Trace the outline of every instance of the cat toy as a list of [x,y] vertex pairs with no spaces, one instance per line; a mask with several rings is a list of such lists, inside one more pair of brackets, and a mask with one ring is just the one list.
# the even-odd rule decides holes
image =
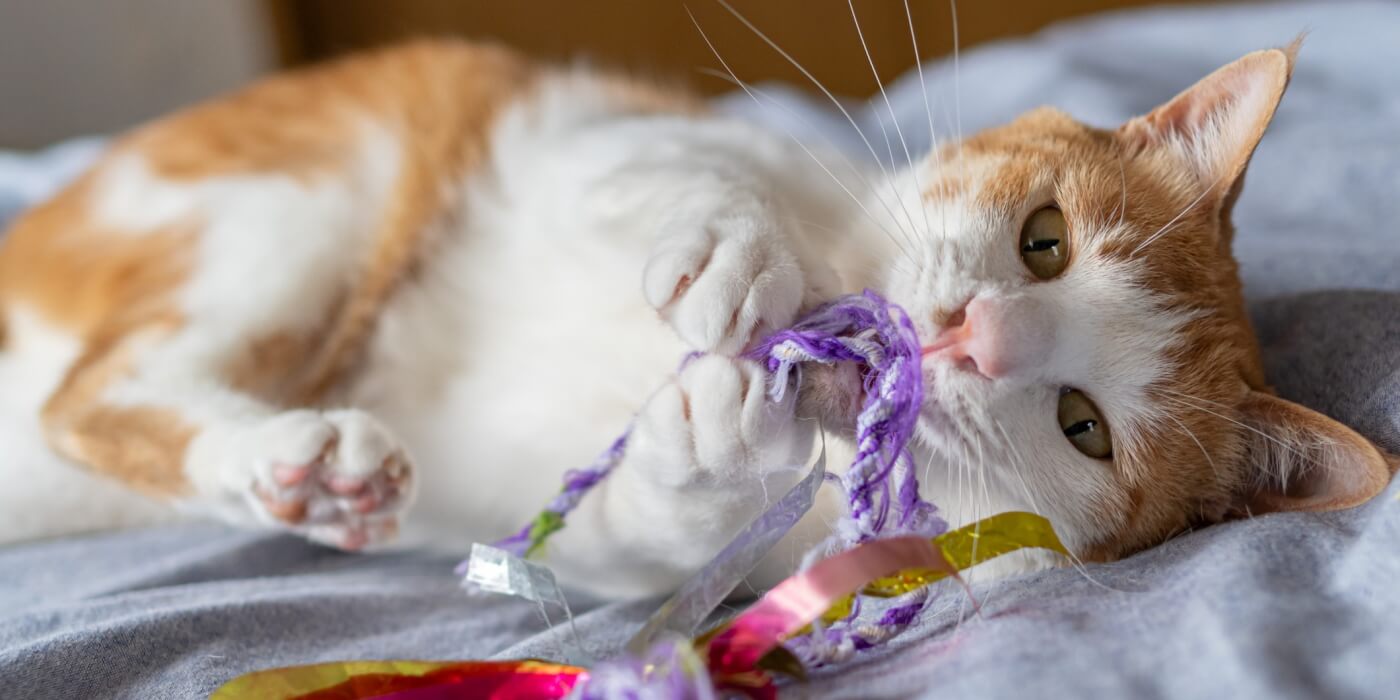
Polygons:
[[[745,528],[718,555],[669,599],[628,644],[625,654],[592,667],[536,660],[476,662],[344,662],[258,672],[234,680],[215,693],[215,698],[310,697],[414,699],[419,697],[612,700],[616,698],[713,698],[736,695],[763,700],[777,697],[773,673],[801,677],[807,669],[841,661],[892,638],[913,623],[930,600],[929,585],[985,560],[1029,546],[1067,554],[1047,520],[1031,513],[1006,512],[950,532],[933,505],[922,498],[909,448],[922,402],[921,347],[907,314],[872,291],[837,299],[766,339],[745,355],[764,363],[770,374],[770,396],[777,401],[799,381],[804,365],[852,362],[861,367],[865,397],[856,422],[856,456],[840,476],[826,474],[824,450],[809,474]],[[478,589],[519,595],[542,605],[547,598],[568,608],[549,570],[534,560],[584,497],[620,465],[625,454],[630,430],[619,437],[587,468],[567,472],[561,492],[527,525],[495,546],[477,545],[458,571]],[[827,542],[812,552],[800,573],[788,578],[735,618],[697,637],[695,632],[776,542],[811,507],[818,487],[825,481],[841,489],[848,506]],[[882,607],[877,618],[862,623],[862,607]]]
[[[933,505],[921,498],[907,445],[912,436],[923,394],[920,361],[921,347],[906,312],[869,290],[861,295],[851,295],[822,306],[790,328],[775,333],[745,355],[766,364],[771,376],[770,395],[774,401],[781,401],[793,377],[807,363],[827,364],[852,361],[864,367],[864,406],[858,417],[856,432],[857,456],[839,483],[850,505],[838,529],[847,546],[893,532],[934,536],[947,529]],[[533,521],[495,546],[522,557],[538,554],[549,537],[564,527],[565,518],[589,492],[623,461],[630,428],[588,467],[566,473],[561,491]]]

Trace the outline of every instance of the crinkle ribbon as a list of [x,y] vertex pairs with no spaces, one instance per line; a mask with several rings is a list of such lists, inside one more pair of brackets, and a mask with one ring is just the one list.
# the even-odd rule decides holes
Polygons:
[[[856,363],[862,370],[865,398],[855,426],[857,454],[849,468],[838,478],[850,506],[836,529],[844,547],[885,535],[902,534],[935,535],[947,529],[934,505],[922,499],[908,446],[914,432],[923,398],[920,343],[908,315],[900,308],[869,289],[862,294],[842,297],[811,312],[790,328],[775,332],[745,355],[765,363],[771,374],[770,394],[774,400],[781,400],[793,377],[806,364]],[[561,492],[534,520],[495,546],[522,557],[539,554],[548,538],[564,527],[565,519],[585,495],[623,461],[630,427],[588,468],[567,472]]]
[[[537,699],[570,697],[597,700],[685,698],[707,700],[718,691],[766,700],[777,696],[770,670],[800,674],[804,668],[839,661],[896,635],[918,618],[929,598],[928,585],[984,560],[1028,546],[1066,553],[1049,522],[1033,513],[1004,513],[950,532],[933,505],[922,498],[908,448],[917,422],[923,391],[918,338],[906,313],[871,291],[835,300],[759,344],[746,355],[767,364],[772,398],[779,400],[806,363],[856,362],[862,371],[865,398],[856,423],[856,459],[838,480],[850,506],[825,552],[844,550],[819,560],[777,586],[733,620],[691,642],[687,638],[811,506],[824,474],[824,451],[812,473],[749,525],[709,564],[669,600],[628,645],[628,653],[590,669],[533,660],[506,662],[349,662],[260,672],[235,679],[215,693],[215,698],[454,698]],[[478,547],[458,571],[477,586],[523,597],[568,608],[547,570],[522,558],[539,553],[550,536],[564,527],[566,515],[623,460],[630,428],[587,468],[568,472],[559,495],[530,523],[495,547]],[[874,622],[859,621],[860,595],[895,599]]]
[[[589,700],[704,700],[737,694],[757,700],[776,699],[777,689],[770,671],[784,666],[773,661],[782,644],[833,611],[853,609],[858,596],[918,595],[927,585],[985,560],[1029,546],[1066,553],[1047,520],[1035,514],[1010,511],[930,539],[914,536],[898,536],[870,541],[823,560],[779,584],[733,620],[692,642],[673,636],[659,639],[640,655],[623,655],[589,669],[537,660],[442,662],[401,661],[329,663],[257,672],[234,679],[210,696],[215,700],[291,700],[379,698],[397,700],[460,699],[523,700],[555,700],[568,697]],[[884,613],[907,624],[917,613],[896,605]]]

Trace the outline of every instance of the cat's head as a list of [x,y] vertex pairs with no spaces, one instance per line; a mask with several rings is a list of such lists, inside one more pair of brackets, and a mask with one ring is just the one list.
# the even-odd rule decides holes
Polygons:
[[919,198],[888,199],[887,264],[875,285],[910,313],[925,345],[924,368],[928,389],[919,442],[962,469],[929,475],[954,519],[1014,508],[1038,511],[1050,517],[1070,545],[1089,558],[1110,559],[1155,543],[1196,524],[1262,511],[1335,509],[1359,504],[1382,490],[1390,475],[1386,456],[1352,430],[1320,414],[1272,395],[1265,381],[1231,249],[1231,211],[1249,161],[1289,82],[1295,50],[1256,51],[1224,67],[1154,110],[1111,131],[1088,127],[1053,109],[1040,109],[959,143],[943,145],[905,176]]

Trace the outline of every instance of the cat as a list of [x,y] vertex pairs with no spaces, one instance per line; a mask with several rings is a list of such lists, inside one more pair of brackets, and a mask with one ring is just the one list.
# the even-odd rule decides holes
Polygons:
[[[567,582],[609,596],[643,595],[676,587],[801,472],[822,425],[836,466],[861,391],[854,369],[807,373],[799,399],[768,400],[763,368],[737,354],[824,300],[870,288],[907,309],[925,346],[926,398],[913,448],[928,496],[955,525],[1011,508],[1044,513],[1076,556],[1094,562],[1122,557],[1191,527],[1253,512],[1350,508],[1381,492],[1391,473],[1390,458],[1349,428],[1270,392],[1242,300],[1230,216],[1248,162],[1288,85],[1297,46],[1246,54],[1150,112],[1111,130],[1092,128],[1048,107],[931,152],[890,174],[711,111],[690,93],[599,71],[545,67],[497,46],[443,40],[414,42],[284,74],[144,126],[115,141],[93,168],[60,194],[20,217],[0,244],[2,540],[13,541],[192,514],[289,532],[348,551],[398,544],[457,549],[510,534],[553,496],[566,469],[584,464],[630,423],[635,427],[624,463],[573,513],[548,557]],[[821,537],[833,506],[828,498],[793,537]],[[677,371],[678,360],[695,349],[706,353]]]

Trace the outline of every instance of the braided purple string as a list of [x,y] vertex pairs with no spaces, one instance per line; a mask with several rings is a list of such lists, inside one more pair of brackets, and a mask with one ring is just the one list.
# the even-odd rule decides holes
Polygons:
[[[907,313],[868,289],[864,294],[842,297],[817,309],[789,328],[775,333],[745,355],[765,363],[771,374],[770,396],[781,401],[794,371],[800,373],[804,363],[832,364],[851,361],[860,364],[865,397],[856,424],[857,455],[849,469],[836,480],[847,496],[849,510],[837,524],[837,534],[827,549],[842,548],[883,536],[904,535],[937,536],[948,529],[934,505],[922,498],[908,445],[913,436],[923,398],[920,343]],[[873,624],[858,625],[859,604],[847,619],[805,637],[790,640],[788,646],[811,667],[833,663],[896,635],[915,621],[930,597],[926,588],[919,590],[888,610]],[[532,522],[496,545],[521,557],[537,553],[549,536],[563,528],[566,515],[622,461],[630,431],[630,427],[588,468],[567,472],[562,490]],[[680,682],[667,673],[665,681],[638,677],[620,684],[627,689]],[[681,367],[697,356],[688,354]]]
[[[863,294],[843,297],[818,308],[790,328],[775,333],[746,355],[766,363],[772,377],[770,394],[775,401],[783,399],[792,371],[800,372],[802,363],[858,362],[863,368],[865,401],[857,420],[857,456],[839,483],[847,495],[849,510],[837,530],[846,546],[887,534],[914,534],[934,536],[946,530],[946,524],[937,516],[935,507],[920,497],[917,478],[907,446],[912,437],[922,401],[921,348],[908,314],[869,289]],[[495,545],[521,557],[538,553],[549,536],[563,528],[566,515],[623,460],[630,427],[590,467],[567,472],[562,490],[533,521]],[[892,509],[898,517],[893,528],[888,527]],[[698,354],[692,353],[682,362],[682,368]]]
[[588,679],[569,696],[569,700],[717,700],[719,696],[704,663],[689,639],[668,639],[654,645],[639,658],[625,656],[599,664],[590,670]]
[[[537,554],[551,534],[563,528],[565,516],[577,507],[584,495],[604,479],[622,460],[631,431],[630,425],[589,467],[566,472],[562,489],[534,520],[522,527],[517,533],[497,542],[494,546],[521,557]],[[464,561],[459,567],[459,574],[464,574],[468,561]]]
[[[748,354],[765,361],[773,374],[772,395],[778,401],[786,390],[790,373],[806,362],[829,364],[851,360],[864,366],[865,401],[857,420],[857,454],[851,466],[839,480],[848,498],[849,510],[837,531],[847,546],[883,535],[908,534],[934,536],[946,530],[946,524],[937,516],[935,507],[920,497],[917,477],[907,445],[912,438],[923,398],[920,343],[907,313],[868,289],[864,294],[844,297],[821,307],[789,329],[777,332]],[[888,527],[892,509],[897,517],[894,527]]]

